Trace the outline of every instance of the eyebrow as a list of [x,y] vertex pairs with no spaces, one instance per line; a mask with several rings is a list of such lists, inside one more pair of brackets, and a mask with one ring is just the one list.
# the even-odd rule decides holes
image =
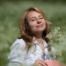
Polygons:
[[[35,16],[34,16],[30,18],[35,18]],[[44,15],[39,15],[39,17],[42,16]]]

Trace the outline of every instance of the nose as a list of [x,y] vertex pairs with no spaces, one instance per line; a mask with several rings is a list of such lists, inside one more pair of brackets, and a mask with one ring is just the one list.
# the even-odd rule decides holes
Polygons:
[[38,24],[42,22],[41,21],[40,19],[37,19],[37,22]]

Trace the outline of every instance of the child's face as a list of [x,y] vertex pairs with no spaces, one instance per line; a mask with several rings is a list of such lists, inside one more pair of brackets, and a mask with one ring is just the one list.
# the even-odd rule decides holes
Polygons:
[[46,23],[44,18],[42,14],[35,11],[32,11],[28,13],[27,17],[28,23],[32,32],[34,33],[43,32],[46,28]]

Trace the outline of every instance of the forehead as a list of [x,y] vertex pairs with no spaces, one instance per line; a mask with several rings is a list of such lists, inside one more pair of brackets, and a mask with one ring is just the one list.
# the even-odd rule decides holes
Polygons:
[[43,14],[39,12],[34,11],[30,11],[29,13],[28,11],[27,17],[39,16],[42,16]]

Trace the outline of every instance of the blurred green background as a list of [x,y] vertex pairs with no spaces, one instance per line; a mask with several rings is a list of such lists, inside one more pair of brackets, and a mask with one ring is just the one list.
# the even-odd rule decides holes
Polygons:
[[[66,41],[65,43],[66,39],[66,0],[0,0],[0,66],[7,66],[8,61],[7,58],[10,51],[10,47],[12,44],[18,37],[20,33],[19,32],[19,26],[20,18],[23,13],[25,10],[26,9],[32,6],[39,7],[45,14],[47,18],[47,21],[48,19],[51,23],[52,21],[52,29],[53,31],[56,27],[60,27],[60,31],[59,31],[60,33],[55,35],[59,36],[57,35],[61,34],[60,39],[61,38],[59,42],[55,41],[54,42],[53,44],[56,44],[55,48],[56,47],[58,48],[57,52],[58,50],[57,60],[62,61],[60,62],[66,63]],[[60,38],[55,38],[55,39],[59,39]]]

